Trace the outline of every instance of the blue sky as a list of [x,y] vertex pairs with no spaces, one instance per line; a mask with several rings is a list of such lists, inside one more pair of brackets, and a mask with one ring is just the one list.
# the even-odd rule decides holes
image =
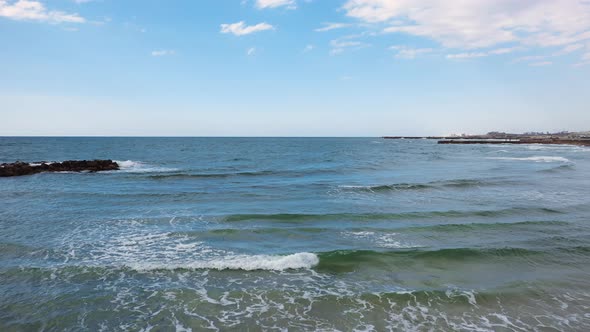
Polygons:
[[490,0],[466,1],[420,0],[206,0],[195,1],[77,0],[0,0],[0,135],[128,135],[203,136],[362,136],[476,133],[494,130],[511,131],[590,130],[590,3],[586,0]]

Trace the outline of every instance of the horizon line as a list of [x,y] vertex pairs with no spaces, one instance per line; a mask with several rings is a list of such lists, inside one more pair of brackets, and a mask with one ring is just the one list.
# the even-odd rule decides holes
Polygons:
[[[180,135],[176,136],[172,135],[0,135],[0,138],[382,138],[391,135],[379,136],[200,136]],[[423,136],[415,136],[419,138]],[[410,137],[408,136],[401,135],[405,137]]]

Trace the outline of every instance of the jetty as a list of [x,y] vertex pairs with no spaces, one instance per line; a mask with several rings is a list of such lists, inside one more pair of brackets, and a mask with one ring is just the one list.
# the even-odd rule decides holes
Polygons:
[[431,136],[384,136],[383,139],[421,139],[438,140],[438,144],[542,144],[590,146],[590,132],[575,132],[541,133],[533,132],[521,134],[513,134],[501,132],[491,132],[483,135],[469,135]]
[[486,139],[446,139],[438,141],[438,144],[543,144],[566,145],[590,146],[590,139],[528,139],[508,140]]
[[27,163],[18,161],[14,163],[6,163],[0,164],[0,177],[7,177],[22,176],[48,172],[94,172],[119,170],[119,164],[111,160],[83,160],[81,161],[46,162]]

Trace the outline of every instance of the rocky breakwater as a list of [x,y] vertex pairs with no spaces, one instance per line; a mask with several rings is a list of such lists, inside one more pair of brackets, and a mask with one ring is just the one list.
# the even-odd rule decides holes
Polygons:
[[23,162],[7,163],[0,164],[0,177],[6,177],[21,176],[47,172],[93,172],[119,170],[119,165],[115,162],[111,160],[84,160],[82,161],[67,161],[50,163],[48,162],[27,163]]

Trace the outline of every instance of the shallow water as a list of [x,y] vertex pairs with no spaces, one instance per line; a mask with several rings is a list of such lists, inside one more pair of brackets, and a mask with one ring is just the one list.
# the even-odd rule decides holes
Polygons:
[[0,179],[0,330],[165,330],[350,330],[581,331],[590,329],[590,148],[567,146],[516,145],[443,146],[427,140],[387,140],[365,138],[0,138],[0,163],[21,160],[31,162],[76,159],[115,159],[123,166],[121,171],[98,173],[62,173]]

